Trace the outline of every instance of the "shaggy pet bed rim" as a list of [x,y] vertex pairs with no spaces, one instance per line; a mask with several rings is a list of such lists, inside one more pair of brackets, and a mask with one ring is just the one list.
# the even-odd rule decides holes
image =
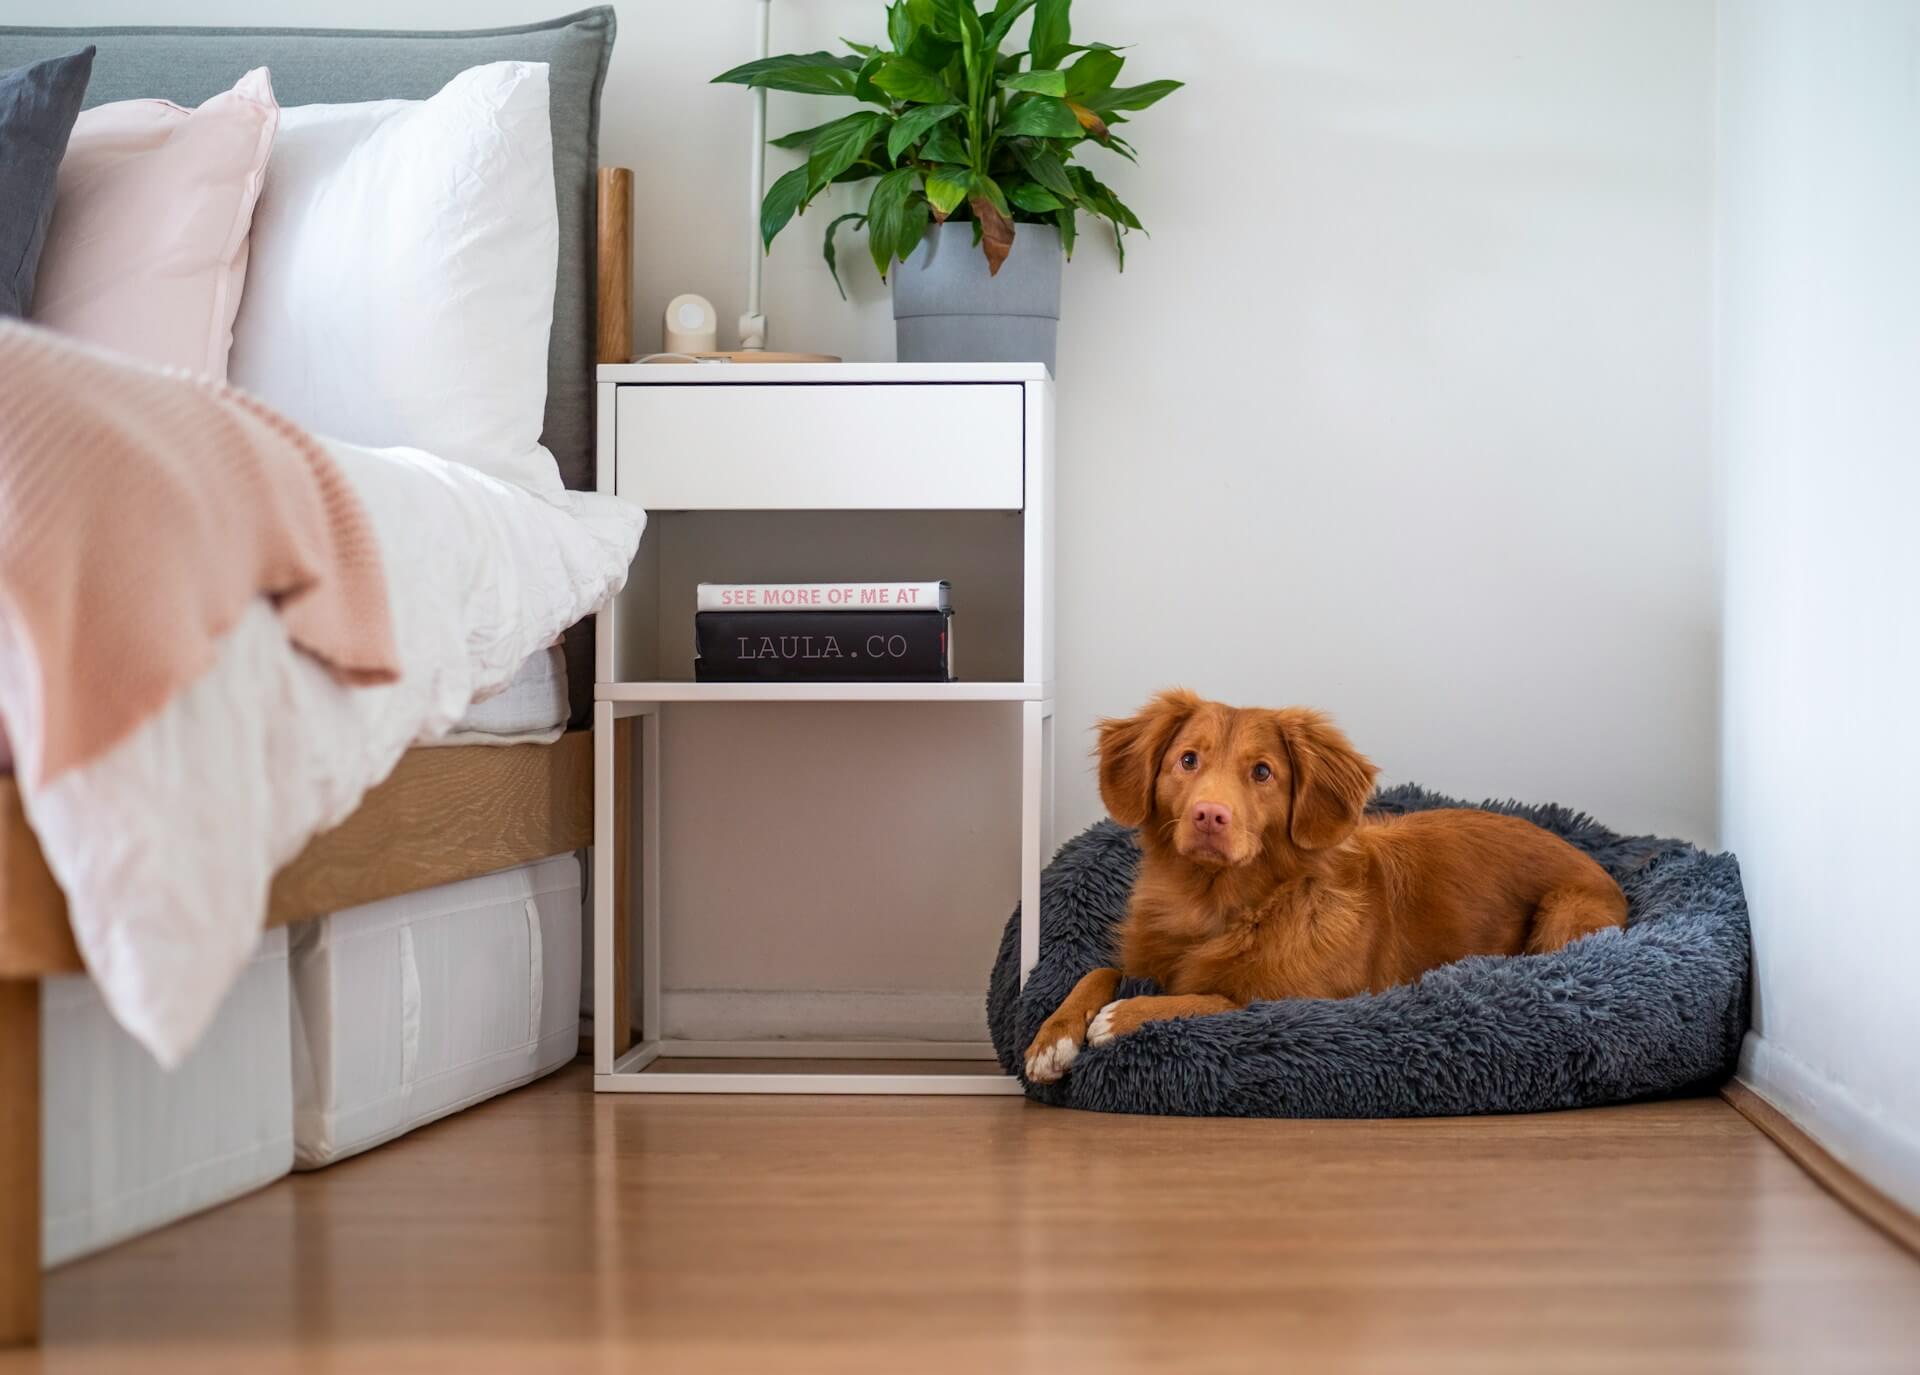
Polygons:
[[[1047,1086],[1025,1082],[1024,1050],[1039,1026],[1085,971],[1110,962],[1110,932],[1124,910],[1138,860],[1131,830],[1103,820],[1063,846],[1042,875],[1041,956],[1024,991],[1017,988],[1018,910],[1008,923],[988,991],[989,1024],[1000,1061],[1036,1101],[1108,1111],[1184,1114],[1355,1117],[1464,1114],[1586,1106],[1702,1089],[1730,1075],[1747,1022],[1748,935],[1737,862],[1676,840],[1619,835],[1569,807],[1491,801],[1481,809],[1524,816],[1594,856],[1623,884],[1631,908],[1627,930],[1598,933],[1548,955],[1471,958],[1431,971],[1415,984],[1343,1000],[1282,1000],[1210,1017],[1152,1024],[1106,1045],[1085,1047],[1064,1080]],[[1405,784],[1377,795],[1373,810],[1391,813],[1465,804]],[[1117,996],[1156,991],[1143,981],[1128,981]]]

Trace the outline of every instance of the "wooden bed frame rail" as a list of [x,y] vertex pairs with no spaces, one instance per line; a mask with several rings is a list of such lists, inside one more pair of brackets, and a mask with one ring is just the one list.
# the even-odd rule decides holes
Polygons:
[[[582,729],[548,745],[430,747],[413,749],[345,822],[314,840],[274,879],[265,926],[272,927],[585,848],[593,836],[593,756],[590,732]],[[40,1327],[41,1159],[39,978],[84,971],[68,921],[66,904],[26,819],[14,779],[0,777],[0,1347],[35,1342]]]

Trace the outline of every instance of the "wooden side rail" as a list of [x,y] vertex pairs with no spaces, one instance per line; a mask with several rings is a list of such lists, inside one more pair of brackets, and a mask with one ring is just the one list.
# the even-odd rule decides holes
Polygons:
[[[584,848],[593,838],[593,757],[590,731],[575,731],[550,745],[468,746],[413,749],[345,822],[315,839],[273,881],[266,926],[281,925]],[[39,977],[83,971],[62,894],[49,871],[12,778],[0,778],[0,1347],[37,1342],[40,1324],[41,1162]]]
[[[266,925],[275,926],[560,854],[590,844],[592,828],[592,756],[590,731],[576,731],[549,745],[414,748],[342,825],[316,838],[274,879]],[[83,967],[68,924],[65,901],[29,828],[14,781],[0,778],[0,978],[80,972]]]

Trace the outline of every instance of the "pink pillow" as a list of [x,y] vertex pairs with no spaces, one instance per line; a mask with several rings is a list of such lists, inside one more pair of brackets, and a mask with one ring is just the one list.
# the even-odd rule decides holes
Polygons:
[[145,360],[223,379],[244,281],[253,208],[264,178],[280,113],[266,67],[250,71],[233,87],[191,111],[160,99],[108,103],[80,114],[58,173],[55,207],[38,273],[32,318],[53,330]]

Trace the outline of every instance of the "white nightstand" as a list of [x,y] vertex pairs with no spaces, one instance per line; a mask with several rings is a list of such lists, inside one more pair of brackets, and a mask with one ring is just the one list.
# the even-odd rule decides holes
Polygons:
[[[661,1037],[660,735],[675,703],[772,702],[999,702],[1020,713],[1021,979],[1037,960],[1040,868],[1053,847],[1053,384],[1040,364],[623,365],[598,368],[598,487],[644,505],[650,522],[626,593],[598,622],[595,707],[594,1046],[596,1090],[662,1092],[1017,1093],[985,1044],[912,1041],[673,1041]],[[693,583],[700,581],[955,579],[955,683],[699,683],[692,676]],[[871,1059],[940,1062],[941,1073],[766,1072],[673,1065],[688,1058],[718,1061]],[[913,561],[965,558],[989,561],[972,580]],[[640,961],[638,1040],[628,996],[630,958]],[[770,552],[769,521],[781,522],[783,537]],[[629,857],[637,843],[641,868],[636,885]]]

